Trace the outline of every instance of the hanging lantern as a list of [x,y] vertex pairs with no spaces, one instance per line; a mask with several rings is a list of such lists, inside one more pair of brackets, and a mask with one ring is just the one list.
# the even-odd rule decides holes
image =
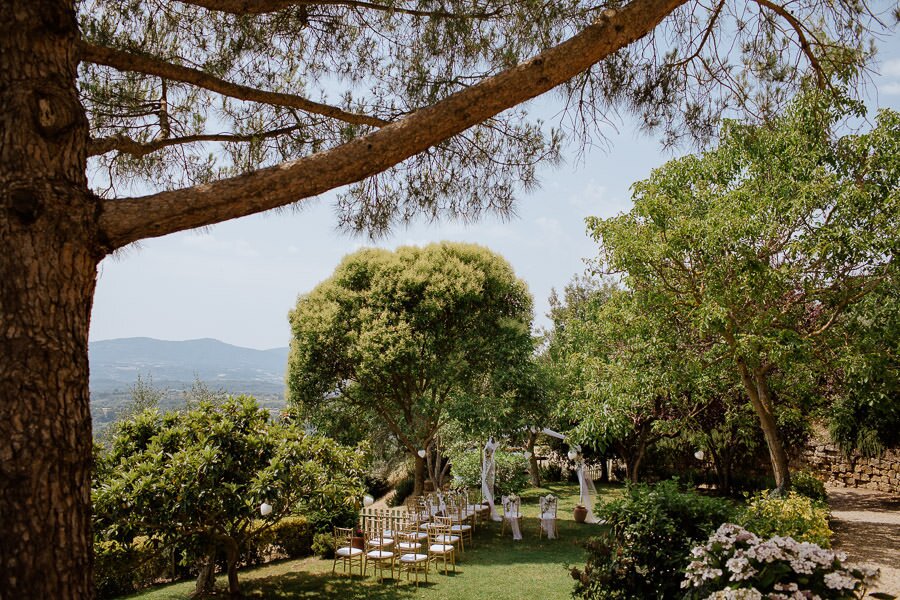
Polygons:
[[573,461],[577,459],[578,453],[574,448],[573,448],[568,451],[568,458]]
[[530,459],[532,455],[532,452],[528,451],[526,451],[524,452],[524,456],[526,459]]
[[262,516],[266,516],[270,514],[271,513],[273,509],[272,505],[266,502],[263,502],[260,506],[260,512]]
[[375,501],[372,495],[366,494],[363,498],[363,505],[367,507],[372,505]]
[[420,449],[417,451],[417,455],[421,458],[425,458],[426,454],[426,450],[422,449]]
[[694,454],[695,458],[699,460],[704,460],[705,454],[703,450],[702,449],[697,451]]

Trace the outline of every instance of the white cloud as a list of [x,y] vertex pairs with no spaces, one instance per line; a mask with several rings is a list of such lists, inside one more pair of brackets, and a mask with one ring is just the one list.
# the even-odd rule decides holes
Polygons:
[[222,256],[232,256],[240,258],[254,258],[260,256],[259,251],[249,242],[243,239],[233,240],[220,240],[210,233],[184,235],[182,239],[182,244],[192,250],[204,253]]
[[893,58],[884,62],[879,69],[880,73],[883,77],[893,77],[900,78],[900,58]]
[[537,217],[534,222],[538,227],[542,236],[557,238],[563,235],[563,229],[561,224],[557,219],[545,217]]
[[878,87],[879,91],[884,94],[889,95],[900,95],[900,82],[889,82]]
[[300,253],[300,249],[297,246],[293,245],[289,245],[287,249],[287,252],[292,255],[296,255]]

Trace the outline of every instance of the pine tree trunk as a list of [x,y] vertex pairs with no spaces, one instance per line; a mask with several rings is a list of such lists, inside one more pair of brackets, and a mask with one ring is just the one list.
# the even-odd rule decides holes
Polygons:
[[90,505],[91,431],[88,382],[88,329],[97,265],[101,257],[97,236],[98,200],[88,192],[85,172],[88,129],[75,84],[77,28],[73,2],[38,0],[5,2],[0,29],[0,238],[4,244],[0,256],[0,598],[93,598]]

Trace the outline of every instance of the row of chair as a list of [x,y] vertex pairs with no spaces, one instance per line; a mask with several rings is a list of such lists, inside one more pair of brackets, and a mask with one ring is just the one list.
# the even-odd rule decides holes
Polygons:
[[405,572],[408,581],[411,573],[415,573],[415,583],[418,588],[419,573],[424,572],[426,584],[431,563],[442,563],[445,575],[452,568],[455,573],[458,553],[462,551],[463,536],[453,534],[451,517],[436,516],[432,521],[426,524],[419,523],[414,520],[405,522],[395,529],[388,529],[381,526],[372,527],[368,532],[359,532],[359,538],[353,529],[335,528],[335,555],[332,572],[336,572],[337,561],[341,559],[343,571],[353,573],[354,565],[358,563],[361,575],[367,574],[370,563],[381,582],[384,577],[384,569],[388,569],[392,578],[396,567],[398,575]]

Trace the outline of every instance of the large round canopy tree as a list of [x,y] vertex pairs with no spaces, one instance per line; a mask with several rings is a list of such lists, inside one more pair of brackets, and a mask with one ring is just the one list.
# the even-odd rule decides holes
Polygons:
[[336,401],[376,416],[415,460],[416,493],[422,492],[426,463],[418,451],[429,448],[442,427],[458,411],[468,412],[470,402],[489,403],[506,394],[515,393],[511,376],[522,371],[533,350],[531,334],[532,300],[525,283],[517,279],[505,259],[480,246],[443,242],[423,247],[402,247],[395,251],[365,249],[346,257],[331,277],[300,298],[290,317],[292,332],[287,378],[290,401],[309,411]]
[[568,101],[567,123],[588,142],[594,125],[618,106],[634,112],[650,127],[663,126],[669,142],[688,132],[702,137],[721,110],[729,107],[761,116],[774,112],[806,72],[814,71],[823,87],[841,64],[864,57],[871,12],[865,4],[847,0],[636,0],[626,3],[597,0],[444,0],[10,0],[4,3],[0,34],[0,402],[0,594],[5,598],[91,598],[90,476],[91,444],[88,380],[88,327],[99,261],[132,242],[281,207],[353,183],[339,199],[341,220],[347,227],[377,231],[417,215],[474,217],[486,210],[509,211],[516,188],[533,184],[536,163],[558,157],[559,137],[515,106],[559,86]]

